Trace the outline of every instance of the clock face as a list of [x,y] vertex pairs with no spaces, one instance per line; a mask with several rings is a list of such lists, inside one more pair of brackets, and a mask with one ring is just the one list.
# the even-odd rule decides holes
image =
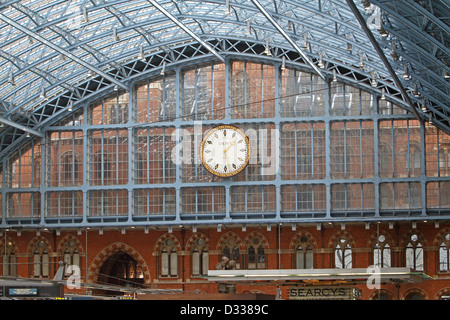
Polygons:
[[243,131],[236,127],[229,125],[221,125],[208,131],[202,141],[201,148],[201,155],[202,163],[209,172],[215,175],[223,177],[230,177],[242,171],[248,163],[250,150],[249,145],[249,140]]

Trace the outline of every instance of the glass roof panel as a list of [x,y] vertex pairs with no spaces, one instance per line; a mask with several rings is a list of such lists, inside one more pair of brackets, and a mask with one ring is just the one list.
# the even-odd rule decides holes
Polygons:
[[[9,101],[20,109],[41,110],[48,102],[34,98],[39,94],[38,87],[44,87],[53,93],[64,94],[68,87],[76,88],[94,80],[106,85],[112,83],[100,77],[102,71],[114,78],[126,83],[129,79],[117,69],[139,58],[140,46],[144,48],[148,59],[164,50],[168,52],[176,48],[196,41],[149,1],[101,0],[94,1],[76,0],[28,0],[24,1],[10,1],[0,4],[0,99]],[[450,6],[444,1],[431,4],[410,4],[405,0],[370,0],[371,7],[364,6],[365,1],[353,0],[361,15],[368,21],[376,15],[380,22],[378,28],[369,23],[370,29],[402,84],[410,94],[415,103],[421,104],[439,118],[441,128],[448,130],[450,108],[449,103],[450,89],[448,79],[443,76],[449,73],[449,26]],[[293,42],[317,65],[320,56],[327,62],[327,66],[342,72],[351,81],[357,82],[376,75],[380,83],[395,88],[391,75],[350,9],[346,0],[258,0]],[[254,48],[246,53],[258,54],[255,46],[265,46],[266,40],[276,54],[272,59],[290,58],[286,53],[297,51],[289,42],[250,0],[229,0],[230,12],[227,11],[226,0],[184,1],[156,0],[160,5],[203,41],[219,41],[244,42]],[[99,72],[89,73],[86,66],[65,56],[69,52]],[[33,37],[37,35],[58,46],[61,50],[54,50]],[[225,50],[238,51],[237,47],[215,47],[219,54],[226,54]],[[27,30],[20,30],[4,20],[2,16],[11,19]],[[407,81],[403,77],[406,64],[412,75]],[[422,93],[420,99],[412,94],[415,87]],[[380,25],[388,31],[388,36],[381,36]],[[11,110],[7,111],[2,116],[12,116]],[[119,38],[114,40],[114,29]],[[212,54],[204,49],[203,54]],[[399,93],[391,93],[397,98]],[[431,116],[423,113],[424,118]]]

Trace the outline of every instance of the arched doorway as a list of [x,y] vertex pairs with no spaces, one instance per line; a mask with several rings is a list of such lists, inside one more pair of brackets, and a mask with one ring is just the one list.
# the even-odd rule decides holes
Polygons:
[[[127,253],[122,251],[119,251],[110,256],[103,264],[99,271],[97,283],[102,284],[106,286],[110,285],[125,288],[131,288],[142,287],[144,283],[144,275],[142,266]],[[120,295],[124,292],[108,290],[102,290],[97,294],[110,295]]]

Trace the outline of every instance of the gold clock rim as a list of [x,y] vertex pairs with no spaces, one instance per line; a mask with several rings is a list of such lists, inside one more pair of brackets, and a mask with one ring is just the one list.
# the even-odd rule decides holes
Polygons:
[[[233,125],[219,125],[213,128],[212,128],[206,132],[203,138],[201,143],[200,154],[202,164],[207,171],[216,176],[221,177],[229,177],[234,176],[242,172],[248,164],[249,160],[250,152],[250,148],[249,139],[243,130]],[[222,129],[232,129],[238,132],[244,137],[247,149],[248,150],[246,158],[243,165],[239,167],[239,169],[230,173],[220,173],[211,168],[209,165],[207,165],[204,159],[203,154],[204,145],[207,139],[212,133]]]

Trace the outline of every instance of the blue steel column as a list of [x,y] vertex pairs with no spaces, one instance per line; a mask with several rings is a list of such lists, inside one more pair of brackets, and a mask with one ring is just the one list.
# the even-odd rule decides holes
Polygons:
[[129,83],[128,96],[128,117],[127,121],[128,133],[128,183],[127,187],[128,197],[128,223],[132,223],[133,217],[133,186],[134,182],[133,171],[134,162],[133,156],[134,152],[133,147],[134,143],[133,136],[133,131],[132,122],[134,106],[134,94],[133,85]]
[[276,192],[276,219],[281,219],[281,188],[280,184],[281,178],[280,172],[281,168],[281,143],[280,120],[280,107],[279,103],[280,99],[280,94],[279,90],[281,73],[280,70],[281,66],[278,62],[274,65],[275,71],[275,116],[274,120],[275,124],[275,131],[278,136],[275,140],[278,145],[277,145],[275,149],[277,154],[273,157],[277,163],[276,164],[275,184]]
[[374,104],[372,112],[373,125],[374,135],[373,147],[374,153],[374,176],[373,180],[374,186],[374,203],[375,217],[380,217],[379,189],[380,185],[379,164],[379,153],[378,155],[379,149],[378,147],[379,143],[379,132],[378,128],[379,124],[378,105],[379,101],[376,95],[372,94]]
[[325,88],[325,112],[324,116],[325,130],[325,160],[326,158],[325,167],[326,173],[324,182],[326,186],[326,219],[331,219],[331,170],[330,145],[331,147],[330,141],[331,137],[330,132],[330,117],[329,113],[330,101],[330,88],[329,81],[326,81],[324,86]]
[[[228,58],[226,58],[225,63],[225,118],[224,120],[227,124],[230,120],[230,79],[231,73],[230,66],[230,62]],[[223,184],[225,188],[225,221],[231,220],[231,214],[230,216],[231,208],[230,183],[229,179],[223,179]]]
[[4,182],[6,178],[5,170],[7,167],[7,159],[5,158],[1,160],[2,167],[2,171],[3,173],[2,178],[0,182],[0,192],[2,196],[2,200],[1,204],[2,208],[2,216],[1,225],[6,225],[6,195]]
[[426,174],[426,169],[425,150],[426,152],[425,145],[425,124],[422,122],[420,122],[420,151],[421,171],[420,180],[421,184],[422,206],[422,211],[421,215],[423,216],[427,216],[426,207],[427,209],[426,188],[426,181],[427,183]]
[[[45,203],[46,191],[45,193],[46,179],[46,164],[45,166],[46,160],[46,134],[44,134],[41,139],[41,173],[39,189],[39,194],[41,198],[40,211],[41,215],[40,220],[40,224],[44,226],[45,220],[45,207],[46,209]],[[31,175],[34,177],[34,174]],[[31,214],[33,215],[33,211]],[[31,169],[34,170],[34,168]]]
[[83,175],[82,190],[83,206],[82,205],[83,214],[82,225],[86,226],[88,222],[87,220],[88,208],[88,198],[87,194],[88,174],[92,174],[88,167],[89,163],[89,159],[90,154],[88,151],[88,131],[87,127],[88,115],[88,108],[89,104],[86,104],[83,108],[83,121],[82,125],[83,139],[83,146],[82,144],[83,152]]
[[[176,76],[176,103],[175,118],[174,122],[176,129],[176,142],[178,146],[180,143],[180,132],[181,128],[180,111],[180,105],[181,107],[180,101],[181,97],[180,90],[180,79],[181,67],[177,67],[175,70]],[[175,221],[177,222],[181,221],[180,208],[182,204],[181,197],[181,182],[180,173],[181,159],[179,149],[177,149],[176,156],[176,178],[175,182],[176,198],[176,216]],[[163,89],[165,91],[165,85]]]

